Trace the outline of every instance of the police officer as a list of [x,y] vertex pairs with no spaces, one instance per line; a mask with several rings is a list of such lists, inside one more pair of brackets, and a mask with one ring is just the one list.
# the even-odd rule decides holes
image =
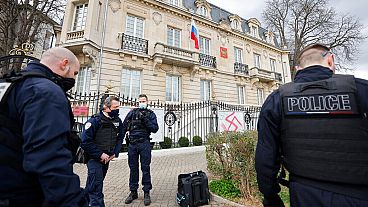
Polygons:
[[[75,82],[75,77],[80,67],[79,62],[72,52],[64,48],[56,47],[43,52],[40,62],[30,62],[22,73],[34,74],[29,76],[17,75],[18,80],[8,92],[0,91],[0,201],[0,206],[19,206],[26,207],[55,206],[82,206],[83,200],[79,177],[73,173],[73,152],[71,152],[71,144],[70,133],[74,120],[68,100],[65,92],[72,88]],[[2,82],[0,85],[3,90],[6,83]]]
[[121,149],[124,135],[121,119],[119,117],[119,98],[112,96],[105,98],[103,105],[103,110],[98,114],[91,117],[85,124],[82,134],[82,147],[89,158],[90,158],[87,164],[88,170],[88,175],[85,189],[88,194],[89,200],[89,206],[98,207],[104,207],[103,182],[108,169],[110,160],[116,157],[117,158]]
[[144,194],[144,205],[150,205],[151,201],[150,195],[149,193],[152,188],[151,178],[150,171],[151,155],[150,136],[151,133],[155,133],[159,130],[156,116],[154,112],[147,108],[148,98],[144,93],[139,96],[139,108],[134,109],[128,113],[123,123],[124,132],[128,131],[128,140],[129,144],[128,149],[128,161],[130,169],[130,173],[129,186],[131,192],[124,202],[127,204],[132,203],[132,201],[138,198],[138,193],[137,193],[139,177],[139,163],[138,161],[140,156],[141,167],[142,173],[142,182]]
[[294,82],[283,85],[269,96],[262,107],[258,123],[259,139],[256,151],[256,169],[259,188],[264,197],[263,206],[284,206],[278,194],[280,190],[277,176],[281,164],[289,171],[289,182],[290,200],[291,206],[304,207],[331,207],[368,206],[368,122],[367,118],[368,106],[368,81],[356,78],[349,75],[335,75],[334,55],[330,52],[329,48],[321,44],[313,44],[302,50],[299,54],[297,71]]

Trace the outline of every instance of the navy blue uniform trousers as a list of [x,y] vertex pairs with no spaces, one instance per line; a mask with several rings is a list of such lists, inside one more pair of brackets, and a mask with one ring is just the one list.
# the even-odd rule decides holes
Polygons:
[[139,177],[139,157],[140,159],[142,174],[142,182],[143,188],[142,188],[144,192],[149,192],[152,188],[151,177],[150,173],[151,153],[151,147],[150,143],[148,139],[145,140],[145,141],[141,143],[129,144],[128,151],[128,162],[130,169],[130,174],[129,185],[130,191],[137,191],[138,187]]
[[92,159],[88,161],[87,165],[88,171],[88,175],[85,189],[88,194],[89,200],[89,206],[94,207],[105,207],[104,201],[103,188],[103,181],[106,175],[108,169],[109,163],[105,164],[104,164],[99,161],[97,161]]
[[296,182],[290,182],[290,201],[291,207],[368,207],[368,200],[363,200],[340,194],[320,189],[306,185]]

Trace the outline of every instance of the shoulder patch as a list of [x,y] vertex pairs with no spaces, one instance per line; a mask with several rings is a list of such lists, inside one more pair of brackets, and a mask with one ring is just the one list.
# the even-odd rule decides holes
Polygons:
[[92,124],[89,122],[88,121],[85,125],[85,130],[89,129],[90,128]]

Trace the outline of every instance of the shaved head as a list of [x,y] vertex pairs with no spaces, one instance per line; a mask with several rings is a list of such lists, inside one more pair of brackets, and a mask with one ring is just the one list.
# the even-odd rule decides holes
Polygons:
[[76,56],[69,50],[65,48],[60,47],[56,47],[48,50],[44,52],[41,58],[40,62],[52,70],[54,73],[67,78],[74,78],[75,80],[75,75],[77,75],[79,70],[80,65],[78,60]]
[[78,60],[76,56],[69,50],[65,48],[59,47],[54,47],[56,48],[52,48],[44,52],[41,58],[41,62],[51,62],[53,63],[57,61],[61,61],[63,59],[67,59],[69,60],[71,64],[75,64]]
[[334,71],[334,66],[335,68],[333,61],[334,60],[332,52],[330,52],[330,49],[326,46],[322,44],[313,44],[306,47],[302,50],[301,50],[297,59],[297,66],[298,70],[314,65],[321,65],[329,68]]

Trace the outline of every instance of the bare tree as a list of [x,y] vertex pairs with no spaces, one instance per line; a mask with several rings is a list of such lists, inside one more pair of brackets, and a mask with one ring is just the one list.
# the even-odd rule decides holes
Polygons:
[[14,46],[28,41],[33,42],[37,41],[37,35],[43,27],[41,26],[44,24],[53,24],[60,21],[63,12],[65,8],[65,1],[55,0],[0,0],[0,56],[7,55]]
[[[343,65],[349,65],[355,61],[355,55],[358,51],[359,43],[368,37],[362,34],[363,26],[356,17],[345,14],[337,14],[333,8],[328,6],[330,0],[270,0],[266,2],[266,7],[263,13],[263,17],[267,25],[278,33],[281,45],[286,46],[291,49],[293,57],[297,57],[302,48],[309,44],[318,42],[323,43],[330,47],[337,56],[337,62],[341,69],[350,68]],[[295,64],[292,60],[291,65],[293,73]]]

